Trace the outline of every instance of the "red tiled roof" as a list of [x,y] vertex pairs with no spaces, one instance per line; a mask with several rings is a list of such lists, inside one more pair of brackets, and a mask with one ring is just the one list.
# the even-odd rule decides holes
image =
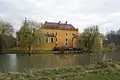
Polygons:
[[58,29],[71,30],[76,30],[71,24],[61,23],[48,22],[44,23],[44,26],[42,27],[47,28]]

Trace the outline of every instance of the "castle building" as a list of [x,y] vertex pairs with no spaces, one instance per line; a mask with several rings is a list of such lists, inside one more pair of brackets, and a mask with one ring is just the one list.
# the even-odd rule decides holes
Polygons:
[[[48,49],[53,49],[55,47],[62,47],[65,46],[63,47],[73,48],[75,44],[74,40],[75,42],[75,37],[78,33],[78,29],[77,29],[72,25],[67,23],[67,20],[65,23],[61,23],[60,20],[58,23],[52,22],[45,22],[41,28],[40,29],[41,32],[44,33],[45,33],[45,40],[47,44],[44,44],[44,46],[50,48]],[[53,44],[53,46],[50,46],[50,44]]]

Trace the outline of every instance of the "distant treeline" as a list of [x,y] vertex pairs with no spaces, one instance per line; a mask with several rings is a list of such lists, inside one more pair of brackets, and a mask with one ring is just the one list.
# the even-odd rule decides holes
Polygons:
[[[6,50],[11,49],[15,47],[16,47],[16,45],[18,46],[19,45],[15,43],[17,42],[16,40],[20,38],[21,39],[20,42],[20,46],[29,48],[29,53],[31,49],[31,47],[35,46],[36,47],[40,45],[41,45],[42,41],[44,41],[44,38],[42,37],[46,36],[39,31],[40,27],[41,26],[43,25],[35,21],[30,21],[25,19],[21,25],[21,27],[19,31],[13,33],[16,33],[16,38],[12,36],[13,32],[14,31],[13,27],[10,23],[6,21],[0,20],[0,52],[4,52]],[[102,51],[106,49],[107,47],[107,49],[111,49],[112,51],[112,49],[119,50],[120,48],[120,30],[116,31],[111,31],[109,32],[105,35],[103,35],[103,34],[99,32],[99,28],[98,27],[100,26],[94,25],[96,26],[89,27],[85,29],[83,33],[81,33],[80,38],[81,39],[77,39],[76,46],[77,44],[77,47],[83,50],[89,50],[87,51],[97,52],[102,50]]]
[[111,31],[106,34],[106,38],[104,40],[104,46],[112,48],[120,49],[120,29],[116,31]]

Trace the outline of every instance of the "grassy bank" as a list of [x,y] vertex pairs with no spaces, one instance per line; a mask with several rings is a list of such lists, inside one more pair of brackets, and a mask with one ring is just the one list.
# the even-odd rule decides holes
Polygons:
[[[51,50],[33,50],[29,53],[34,54],[50,54],[54,52]],[[14,54],[28,54],[28,51],[22,50],[6,50],[5,53]]]
[[119,61],[115,62],[114,62],[108,61],[110,62],[100,63],[93,64],[81,66],[68,67],[64,67],[51,69],[33,69],[27,70],[24,72],[12,72],[0,73],[0,80],[120,80],[120,63]]
[[[31,49],[30,54],[49,54],[56,53],[60,53],[62,51],[58,51],[48,50],[32,50]],[[12,54],[28,54],[28,51],[22,50],[5,50],[3,53],[9,54],[7,53]],[[74,53],[82,54],[86,54],[90,52],[84,51],[65,51],[61,53],[66,53],[70,54],[71,53],[76,54]],[[104,51],[105,53],[110,52],[117,52],[115,51],[108,50]],[[91,53],[89,54],[93,54],[95,53]]]
[[[48,50],[31,50],[30,53],[33,54],[47,54],[56,53],[60,53],[60,51],[56,51]],[[4,52],[4,53],[15,54],[28,54],[28,51],[22,50],[7,50],[5,51]],[[64,51],[64,53],[84,53],[81,51]]]

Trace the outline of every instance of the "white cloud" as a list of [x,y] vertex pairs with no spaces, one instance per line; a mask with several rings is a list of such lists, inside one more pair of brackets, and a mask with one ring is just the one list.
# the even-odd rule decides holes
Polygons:
[[63,22],[67,21],[72,24],[77,28],[79,28],[80,32],[83,31],[84,28],[90,26],[90,25],[99,24],[100,26],[100,31],[105,33],[106,32],[111,29],[115,30],[119,28],[120,22],[119,17],[120,19],[120,9],[119,11],[120,5],[120,1],[118,0],[0,0],[0,19],[6,20],[10,21],[13,25],[16,31],[17,30],[19,29],[22,22],[24,18],[25,17],[29,17],[27,18],[39,21],[53,21],[57,22],[60,20]]

